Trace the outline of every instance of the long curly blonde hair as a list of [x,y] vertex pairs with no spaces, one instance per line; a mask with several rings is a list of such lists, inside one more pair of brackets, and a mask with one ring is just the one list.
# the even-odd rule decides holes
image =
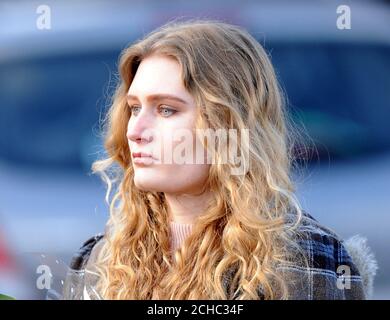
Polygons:
[[[108,156],[95,162],[92,168],[94,173],[99,173],[108,185],[106,198],[110,208],[110,217],[107,223],[104,244],[99,252],[96,264],[99,275],[99,293],[106,299],[288,299],[286,281],[275,267],[296,258],[292,236],[302,215],[290,174],[294,161],[293,152],[296,135],[286,114],[284,99],[272,65],[262,46],[243,28],[214,20],[188,20],[168,22],[121,52],[119,67],[120,79],[104,124],[105,148]],[[130,115],[126,100],[126,95],[140,63],[145,57],[157,53],[176,59],[180,65],[184,86],[194,98],[199,112],[196,128],[232,128],[238,130],[249,129],[249,170],[243,175],[231,175],[231,164],[211,165],[206,186],[214,196],[208,208],[195,222],[191,234],[179,249],[172,254],[170,247],[169,217],[164,193],[142,191],[136,188],[133,180],[134,174],[126,133],[127,126]],[[293,211],[296,218],[292,223],[287,223],[286,216]],[[216,144],[215,155],[223,154],[223,145]]]

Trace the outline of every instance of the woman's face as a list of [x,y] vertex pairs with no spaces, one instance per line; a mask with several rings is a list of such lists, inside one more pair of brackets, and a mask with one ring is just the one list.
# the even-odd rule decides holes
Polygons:
[[[204,162],[186,163],[180,161],[186,150],[192,150],[194,157],[195,153],[196,142],[194,133],[196,117],[196,106],[193,98],[183,85],[180,66],[176,60],[162,55],[151,55],[143,60],[140,64],[128,92],[128,104],[131,111],[127,129],[127,135],[134,171],[134,183],[140,190],[180,194],[196,194],[201,190],[207,178],[210,165]],[[182,132],[191,133],[191,139],[184,139]],[[152,155],[152,157],[140,157],[140,153]],[[190,153],[185,154],[187,160]],[[183,137],[180,141],[178,137]]]

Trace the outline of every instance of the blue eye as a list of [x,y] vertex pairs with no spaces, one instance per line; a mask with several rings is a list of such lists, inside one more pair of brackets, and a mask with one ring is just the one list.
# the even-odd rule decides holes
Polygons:
[[141,106],[133,105],[131,106],[130,107],[131,115],[135,115],[139,113],[140,107]]
[[[168,117],[176,113],[178,111],[173,109],[165,107],[160,107],[158,111],[164,117]],[[136,116],[138,115],[141,109],[141,106],[137,105],[132,105],[128,108],[130,108],[131,115]]]
[[159,110],[161,114],[165,117],[167,117],[171,115],[176,113],[177,112],[176,110],[164,107],[161,107],[160,110]]

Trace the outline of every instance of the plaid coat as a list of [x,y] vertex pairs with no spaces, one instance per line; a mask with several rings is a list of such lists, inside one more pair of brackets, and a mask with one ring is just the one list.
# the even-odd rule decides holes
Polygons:
[[[299,234],[297,242],[305,255],[308,263],[303,265],[293,263],[281,265],[276,269],[284,274],[284,278],[288,279],[287,284],[289,292],[289,299],[300,300],[366,299],[369,291],[357,267],[348,251],[344,241],[339,238],[337,234],[322,225],[305,211],[298,230]],[[62,299],[99,299],[100,297],[94,289],[98,276],[93,271],[93,262],[100,247],[104,241],[104,237],[101,233],[87,240],[73,257],[65,283]],[[356,257],[357,260],[372,259],[372,255]],[[370,279],[365,279],[371,286],[373,274]],[[263,298],[260,290],[259,290],[259,299]],[[364,265],[361,269],[367,269]]]

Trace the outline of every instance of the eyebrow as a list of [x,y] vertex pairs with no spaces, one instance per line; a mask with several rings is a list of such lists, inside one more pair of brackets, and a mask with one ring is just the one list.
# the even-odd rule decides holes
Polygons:
[[[168,94],[154,94],[147,96],[147,100],[151,102],[153,102],[159,100],[171,100],[176,101],[180,103],[188,105],[187,104],[189,103],[187,101],[181,98],[174,95]],[[127,93],[127,97],[128,101],[132,100],[136,100],[139,101],[138,97],[134,95],[128,94]]]

